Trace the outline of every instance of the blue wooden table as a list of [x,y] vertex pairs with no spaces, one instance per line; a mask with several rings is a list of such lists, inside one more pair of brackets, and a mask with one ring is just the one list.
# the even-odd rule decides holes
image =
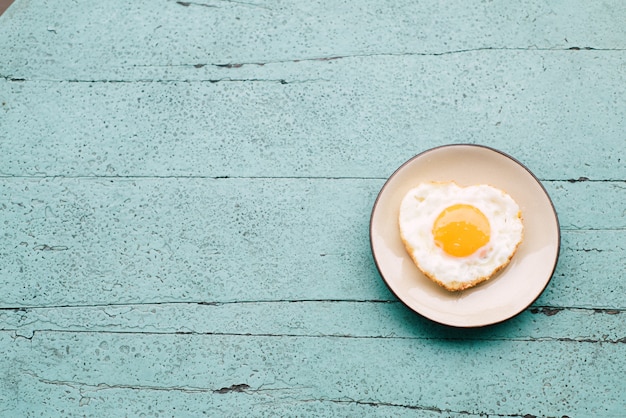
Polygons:
[[[63,1],[17,0],[0,19],[0,417],[107,416],[227,416],[626,417],[626,4],[622,1],[376,1],[202,0],[195,2],[158,0]],[[461,329],[438,325],[410,311],[388,291],[373,262],[368,233],[370,210],[383,183],[400,164],[421,151],[448,143],[475,143],[494,147],[519,159],[543,182],[559,214],[562,243],[559,263],[549,286],[532,306],[507,322],[485,328]]]

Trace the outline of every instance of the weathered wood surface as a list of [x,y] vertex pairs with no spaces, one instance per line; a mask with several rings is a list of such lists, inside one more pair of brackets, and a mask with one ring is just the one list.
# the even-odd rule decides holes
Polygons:
[[[378,277],[369,251],[368,224],[371,207],[384,180],[354,179],[314,179],[80,178],[4,178],[0,190],[5,239],[0,245],[4,260],[0,307],[66,306],[116,303],[273,301],[281,300],[394,300]],[[623,212],[624,182],[544,182],[561,216],[563,246],[561,258],[553,282],[541,299],[544,304],[561,307],[608,308],[624,309],[626,285],[620,278],[626,267],[624,255],[626,219]]]
[[[0,351],[0,416],[512,416],[624,416],[626,409],[626,146],[626,6],[621,1],[560,3],[422,2],[150,1],[68,2],[17,0],[0,19]],[[416,153],[433,146],[459,142],[479,143],[506,151],[528,166],[541,180],[555,202],[562,229],[561,257],[551,284],[533,306],[510,321],[484,329],[462,330],[439,326],[410,312],[387,290],[375,269],[368,243],[369,214],[379,188],[398,165]]]
[[447,143],[470,142],[487,144],[514,155],[543,179],[564,179],[623,180],[626,176],[623,115],[626,92],[626,51],[491,51],[487,50],[440,56],[384,56],[344,58],[327,61],[290,62],[225,69],[211,67],[180,69],[131,71],[113,79],[99,77],[73,81],[73,76],[51,81],[9,67],[7,79],[0,79],[3,93],[3,118],[10,131],[5,130],[0,158],[2,174],[13,176],[122,176],[365,177],[386,178],[401,163],[420,150]]

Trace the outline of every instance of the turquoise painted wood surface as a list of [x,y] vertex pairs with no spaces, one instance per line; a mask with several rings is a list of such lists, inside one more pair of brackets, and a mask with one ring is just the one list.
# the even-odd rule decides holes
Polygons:
[[[626,129],[626,5],[622,2],[421,2],[163,1],[56,2],[41,0],[17,0],[0,18],[0,348],[0,416],[239,416],[622,417],[626,415]],[[456,329],[437,325],[409,311],[386,289],[375,268],[368,245],[369,214],[379,189],[396,167],[416,153],[442,143],[480,143],[508,152],[528,166],[544,183],[560,216],[562,237],[561,258],[549,287],[529,309],[507,322],[482,329]]]

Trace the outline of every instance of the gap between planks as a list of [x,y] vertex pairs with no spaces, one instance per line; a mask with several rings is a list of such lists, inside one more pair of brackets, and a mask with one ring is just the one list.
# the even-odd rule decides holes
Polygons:
[[[226,301],[170,301],[126,303],[78,304],[50,305],[33,305],[0,307],[0,311],[22,311],[44,309],[101,308],[125,308],[159,306],[194,305],[207,306],[242,305],[251,304],[293,304],[320,303],[372,304],[401,304],[399,300],[384,299],[278,299],[273,300],[248,300]],[[532,305],[526,309],[535,314],[539,313],[551,316],[562,311],[570,311],[589,312],[613,315],[616,314],[625,313],[626,309],[620,308],[603,308],[579,306]]]
[[95,331],[87,330],[43,329],[32,330],[29,335],[20,334],[18,329],[0,329],[0,333],[7,332],[13,333],[12,338],[31,340],[39,333],[70,334],[122,335],[145,336],[184,336],[264,338],[324,339],[384,340],[405,340],[428,341],[506,341],[515,342],[548,343],[554,342],[567,343],[612,344],[626,344],[626,337],[612,340],[605,339],[558,337],[482,337],[465,335],[456,337],[446,336],[426,336],[368,335],[332,334],[301,334],[279,333],[243,333],[188,331],[153,331],[99,330]]
[[[22,175],[0,174],[0,180],[8,179],[25,180],[54,180],[58,179],[81,180],[92,180],[96,179],[109,180],[153,180],[166,179],[181,180],[185,179],[196,180],[226,180],[230,179],[237,180],[377,180],[384,181],[388,179],[387,177],[371,176],[372,177],[364,176],[244,176],[222,175],[138,175],[118,176],[96,175]],[[560,182],[577,183],[581,182],[598,183],[626,183],[626,179],[593,179],[585,177],[562,179],[537,179],[542,182]]]

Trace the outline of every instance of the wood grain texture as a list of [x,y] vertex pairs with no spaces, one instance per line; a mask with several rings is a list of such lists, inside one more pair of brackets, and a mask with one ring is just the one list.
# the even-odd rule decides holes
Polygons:
[[116,334],[173,334],[296,337],[376,338],[383,339],[461,340],[466,339],[526,341],[533,342],[552,341],[625,344],[626,340],[623,336],[626,329],[623,318],[624,310],[589,308],[561,308],[550,306],[535,306],[503,324],[481,330],[448,328],[431,322],[418,316],[395,300],[385,301],[288,301],[238,302],[156,303],[63,307],[46,307],[3,309],[0,314],[4,326],[2,330],[29,339],[42,332],[102,332]]
[[356,4],[325,0],[304,3],[297,1],[241,1],[216,0],[189,2],[140,0],[136,1],[112,0],[102,4],[80,1],[61,6],[50,0],[18,0],[4,16],[0,36],[9,41],[2,47],[11,52],[1,57],[4,69],[27,78],[37,75],[47,78],[92,78],[110,70],[157,66],[191,66],[206,64],[225,65],[229,64],[279,62],[353,55],[442,54],[479,49],[535,49],[562,50],[592,48],[611,50],[626,49],[626,30],[623,24],[626,8],[620,0],[593,3],[582,1],[545,3],[535,0],[514,4],[455,0],[447,3],[445,8],[436,2],[424,3],[368,0]]
[[[0,192],[3,201],[0,210],[5,220],[5,238],[0,245],[6,261],[1,283],[4,290],[0,302],[5,307],[54,306],[144,302],[214,302],[278,300],[388,300],[392,297],[379,279],[370,252],[368,238],[369,212],[383,181],[364,179],[97,179],[11,179],[2,181]],[[624,257],[626,220],[621,203],[623,182],[545,182],[553,195],[563,231],[563,254],[554,278],[556,284],[544,297],[543,303],[556,306],[595,307],[601,299],[609,308],[624,309],[624,282],[618,279],[626,266]],[[598,207],[603,207],[603,216],[593,216]]]
[[595,180],[626,180],[625,131],[622,118],[626,102],[626,51],[478,51],[440,56],[381,56],[243,66],[238,68],[175,68],[146,75],[147,70],[100,79],[41,81],[14,74],[7,80],[0,79],[2,108],[0,117],[9,130],[2,132],[1,172],[11,176],[124,176],[363,177],[386,178],[404,161],[424,149],[448,143],[481,143],[512,154],[542,179],[567,180],[583,177]]
[[[13,349],[7,355],[18,358],[13,368],[19,374],[7,390],[21,392],[23,387],[37,399],[50,399],[48,405],[19,405],[18,412],[43,411],[58,412],[60,408],[83,403],[82,411],[99,412],[105,401],[127,392],[113,407],[121,413],[150,411],[141,398],[149,400],[152,407],[163,408],[163,413],[177,415],[176,404],[167,403],[171,399],[182,400],[195,394],[198,404],[208,405],[211,415],[235,415],[282,412],[292,415],[301,415],[311,407],[309,402],[367,405],[376,413],[376,405],[387,406],[389,412],[406,409],[459,413],[466,411],[469,416],[491,415],[520,416],[530,413],[543,416],[554,415],[567,411],[573,415],[616,415],[624,411],[619,403],[621,375],[607,372],[626,352],[625,344],[606,344],[598,351],[598,345],[589,343],[504,341],[439,341],[436,345],[428,341],[409,339],[387,339],[171,335],[126,335],[103,333],[41,333],[31,340],[20,339],[14,340],[2,332],[3,343]],[[60,405],[55,400],[60,391],[74,402]],[[473,376],[461,385],[454,380],[460,375]],[[434,359],[451,367],[433,367]]]
[[[626,127],[626,6],[620,1],[590,2],[439,2],[237,1],[232,0],[67,2],[17,0],[0,18],[0,271],[0,416],[398,416],[453,417],[622,416],[626,406],[626,281]],[[407,310],[387,289],[376,271],[368,243],[369,214],[379,189],[395,168],[418,152],[447,143],[479,143],[507,152],[529,167],[544,184],[560,217],[562,245],[558,266],[548,288],[530,308],[508,321],[481,329],[456,329],[435,324]]]

